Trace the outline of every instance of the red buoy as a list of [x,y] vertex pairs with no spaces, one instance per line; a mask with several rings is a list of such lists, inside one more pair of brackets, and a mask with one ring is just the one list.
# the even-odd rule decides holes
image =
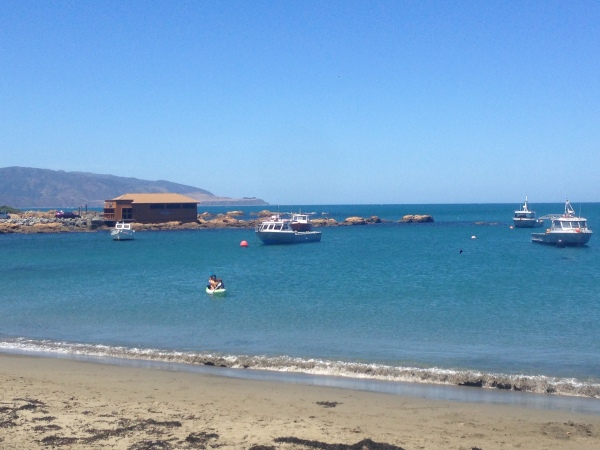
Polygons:
[[241,240],[240,246],[243,247],[248,247],[248,245],[247,241],[243,240],[242,242]]

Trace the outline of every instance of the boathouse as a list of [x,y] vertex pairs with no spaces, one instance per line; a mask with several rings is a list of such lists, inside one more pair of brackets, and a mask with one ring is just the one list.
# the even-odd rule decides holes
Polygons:
[[128,193],[112,199],[105,200],[104,207],[104,218],[105,222],[113,223],[118,221],[144,223],[163,223],[172,221],[189,222],[193,222],[197,220],[197,209],[198,201],[194,199],[180,194],[170,193]]

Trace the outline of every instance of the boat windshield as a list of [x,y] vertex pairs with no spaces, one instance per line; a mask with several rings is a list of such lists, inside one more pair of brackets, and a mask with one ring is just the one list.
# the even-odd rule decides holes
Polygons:
[[260,226],[259,230],[262,231],[281,231],[286,229],[288,225],[284,222],[276,222],[274,223],[262,223]]
[[571,221],[565,220],[554,220],[553,223],[553,227],[555,228],[566,229],[583,229],[587,228],[587,225],[585,220],[576,221],[576,220]]
[[516,213],[515,214],[515,218],[534,218],[535,216],[535,214],[531,212],[518,212]]

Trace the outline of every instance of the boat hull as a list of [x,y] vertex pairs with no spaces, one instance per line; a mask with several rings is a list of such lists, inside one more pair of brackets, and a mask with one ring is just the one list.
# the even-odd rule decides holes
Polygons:
[[515,228],[535,228],[542,227],[542,226],[544,222],[542,219],[513,219],[513,223]]
[[296,231],[290,230],[288,231],[256,231],[257,236],[265,245],[290,244],[315,242],[320,242],[321,238],[321,231]]
[[134,239],[133,232],[116,231],[112,231],[111,234],[112,239],[116,241],[128,240],[132,240]]
[[312,224],[310,223],[296,222],[291,222],[290,226],[292,230],[297,231],[311,231],[312,229]]
[[580,232],[556,232],[536,233],[532,233],[532,242],[551,245],[562,246],[582,246],[587,244],[591,238],[592,231],[582,231]]
[[219,289],[211,290],[210,288],[206,287],[206,293],[210,295],[225,295],[226,291],[226,289]]

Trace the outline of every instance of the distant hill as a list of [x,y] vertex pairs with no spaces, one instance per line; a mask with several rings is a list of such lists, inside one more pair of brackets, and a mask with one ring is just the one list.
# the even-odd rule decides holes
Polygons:
[[269,205],[261,199],[244,197],[238,199],[226,197],[219,197],[206,190],[195,187],[162,180],[154,181],[131,178],[81,172],[71,172],[32,168],[16,167],[0,168],[0,204],[8,205],[17,208],[39,207],[44,208],[73,208],[81,206],[100,207],[104,206],[104,200],[114,198],[126,193],[155,193],[168,192],[182,194],[198,200],[201,205]]

